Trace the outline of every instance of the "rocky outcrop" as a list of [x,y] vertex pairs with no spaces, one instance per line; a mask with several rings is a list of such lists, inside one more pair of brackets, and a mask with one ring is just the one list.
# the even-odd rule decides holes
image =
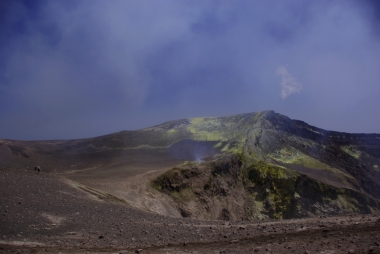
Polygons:
[[380,209],[380,202],[365,195],[355,190],[335,187],[313,179],[294,170],[269,164],[263,161],[258,161],[251,164],[246,164],[236,155],[218,157],[215,161],[203,163],[189,163],[173,169],[165,173],[153,181],[153,187],[172,197],[178,205],[177,207],[183,217],[192,217],[200,219],[246,220],[268,218],[280,219],[299,218],[320,215],[333,215],[355,213],[378,213]]

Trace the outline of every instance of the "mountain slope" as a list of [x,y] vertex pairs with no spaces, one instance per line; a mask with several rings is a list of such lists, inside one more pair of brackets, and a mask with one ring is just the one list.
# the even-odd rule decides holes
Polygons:
[[137,131],[124,131],[90,139],[46,141],[28,141],[0,140],[0,167],[19,168],[32,167],[39,164],[44,171],[71,172],[81,174],[81,179],[92,178],[96,175],[111,178],[114,173],[126,177],[154,170],[163,170],[167,172],[152,181],[154,188],[164,193],[173,200],[175,208],[184,216],[188,216],[209,219],[246,219],[266,217],[283,218],[310,216],[321,213],[333,214],[344,212],[374,213],[379,211],[380,183],[380,134],[350,134],[323,130],[271,111],[260,112],[223,117],[184,119],[170,122]]

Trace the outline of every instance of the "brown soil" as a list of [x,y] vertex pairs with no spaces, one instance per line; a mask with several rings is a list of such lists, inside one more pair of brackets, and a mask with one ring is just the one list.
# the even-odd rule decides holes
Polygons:
[[[138,174],[114,169],[119,173],[118,177],[112,179],[96,169],[88,170],[95,172],[92,179],[86,176],[86,170],[68,174],[41,173],[36,175],[32,170],[18,169],[0,169],[0,253],[134,253],[139,251],[143,253],[380,253],[380,217],[372,215],[333,217],[319,217],[304,219],[276,221],[238,221],[234,222],[216,221],[204,221],[184,218],[180,218],[173,212],[172,216],[165,216],[135,208],[132,200],[139,200],[142,209],[151,210],[155,207],[160,207],[159,203],[150,204],[159,194],[152,191],[147,184],[149,180],[170,165],[165,165],[153,172],[151,167],[147,167]],[[165,209],[164,214],[170,211],[170,207],[162,207],[155,210]],[[141,201],[141,197],[150,195],[152,197]]]

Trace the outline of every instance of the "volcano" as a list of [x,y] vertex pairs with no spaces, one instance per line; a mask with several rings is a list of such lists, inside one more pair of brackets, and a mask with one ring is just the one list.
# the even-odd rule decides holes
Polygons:
[[380,134],[353,134],[324,130],[270,111],[266,111],[223,117],[197,118],[172,121],[148,128],[134,131],[125,131],[88,139],[40,141],[0,140],[0,168],[31,169],[38,164],[44,172],[60,174],[82,189],[98,197],[127,204],[133,207],[168,216],[204,219],[244,220],[272,218],[283,219],[353,213],[378,213],[380,208]]

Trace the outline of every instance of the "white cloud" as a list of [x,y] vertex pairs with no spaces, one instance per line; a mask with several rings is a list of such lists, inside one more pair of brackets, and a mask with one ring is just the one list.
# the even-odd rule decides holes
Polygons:
[[294,77],[290,74],[286,68],[287,67],[278,67],[276,71],[276,75],[281,76],[281,81],[280,86],[281,84],[281,96],[284,100],[285,99],[289,96],[295,93],[299,93],[302,89],[302,84]]

